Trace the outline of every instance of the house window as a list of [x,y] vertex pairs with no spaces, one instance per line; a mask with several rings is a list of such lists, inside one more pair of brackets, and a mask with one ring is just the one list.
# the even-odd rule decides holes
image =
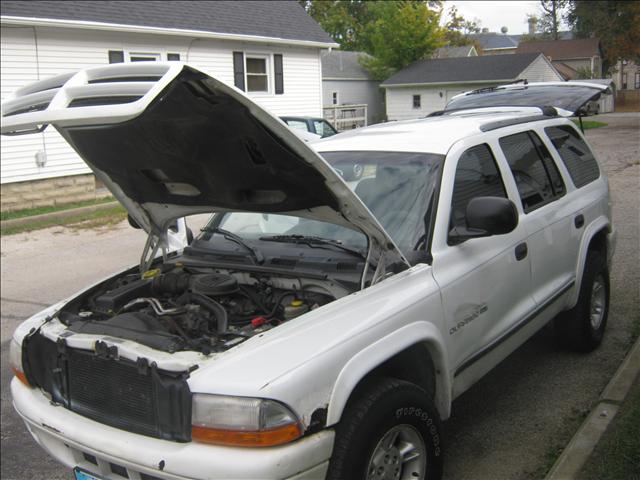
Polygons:
[[640,72],[636,72],[635,75],[634,88],[636,89],[640,89]]
[[129,52],[129,62],[155,61],[160,61],[160,53],[139,53]]
[[622,76],[622,89],[627,89],[627,73],[623,73]]
[[269,92],[268,56],[251,56],[247,55],[245,58],[245,69],[247,92]]
[[338,105],[339,103],[338,92],[334,91],[333,93],[332,91],[332,105]]
[[118,63],[123,63],[124,61],[124,52],[122,51],[109,50],[108,53],[109,64]]
[[421,95],[413,95],[413,107],[414,109],[418,109],[421,108]]

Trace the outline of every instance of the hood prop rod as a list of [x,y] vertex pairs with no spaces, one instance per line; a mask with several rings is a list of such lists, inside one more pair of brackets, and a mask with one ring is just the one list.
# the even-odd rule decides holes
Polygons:
[[160,248],[162,249],[162,257],[166,262],[167,256],[167,250],[165,245],[161,241],[159,237],[155,234],[150,232],[147,238],[141,257],[139,269],[141,275],[149,270]]
[[583,115],[581,113],[578,115],[580,128],[582,133],[584,134],[583,122],[582,119]]

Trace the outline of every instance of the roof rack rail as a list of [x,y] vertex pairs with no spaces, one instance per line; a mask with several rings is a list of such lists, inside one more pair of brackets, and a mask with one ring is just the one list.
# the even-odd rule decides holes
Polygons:
[[440,110],[432,112],[424,117],[422,118],[426,118],[442,116],[452,113],[462,112],[466,110],[476,110],[500,108],[535,108],[539,109],[544,116],[548,116],[553,117],[558,116],[558,112],[556,108],[552,106],[524,105],[496,105],[498,106],[467,107],[454,109],[444,110]]
[[529,84],[527,79],[519,79],[507,85],[496,85],[488,87],[484,87],[467,92],[463,95],[466,95],[464,96],[477,94],[490,92],[498,90],[500,88],[504,88],[515,85],[521,83],[525,86]]
[[482,132],[486,132],[510,126],[538,121],[548,120],[557,117],[557,111],[552,107],[542,107],[542,115],[535,115],[508,119],[487,123],[479,127]]

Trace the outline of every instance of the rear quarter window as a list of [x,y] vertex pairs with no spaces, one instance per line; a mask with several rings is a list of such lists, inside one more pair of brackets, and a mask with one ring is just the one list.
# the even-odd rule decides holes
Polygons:
[[558,152],[568,171],[575,186],[580,188],[597,179],[600,175],[600,170],[593,154],[587,145],[573,128],[568,126],[545,127],[545,132]]
[[564,193],[564,187],[556,166],[550,157],[549,153],[535,133],[531,131],[526,131],[500,138],[499,143],[515,180],[525,213],[528,213],[561,197]]

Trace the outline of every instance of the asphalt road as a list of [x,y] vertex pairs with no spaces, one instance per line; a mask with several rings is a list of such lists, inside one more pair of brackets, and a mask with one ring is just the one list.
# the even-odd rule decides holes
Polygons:
[[[565,352],[556,347],[549,330],[543,330],[453,403],[453,417],[445,423],[446,438],[445,478],[451,479],[531,479],[543,477],[554,457],[568,441],[620,363],[631,342],[629,333],[632,320],[640,315],[639,232],[640,206],[640,114],[624,114],[595,118],[609,123],[608,127],[588,131],[587,136],[609,175],[614,205],[614,220],[620,234],[612,274],[612,302],[607,333],[602,347],[587,356]],[[72,478],[72,473],[55,462],[37,446],[12,408],[9,391],[8,342],[12,331],[19,322],[48,305],[69,296],[81,288],[137,261],[144,242],[144,235],[124,223],[106,230],[76,230],[56,228],[1,238],[1,423],[1,479],[52,480]]]

